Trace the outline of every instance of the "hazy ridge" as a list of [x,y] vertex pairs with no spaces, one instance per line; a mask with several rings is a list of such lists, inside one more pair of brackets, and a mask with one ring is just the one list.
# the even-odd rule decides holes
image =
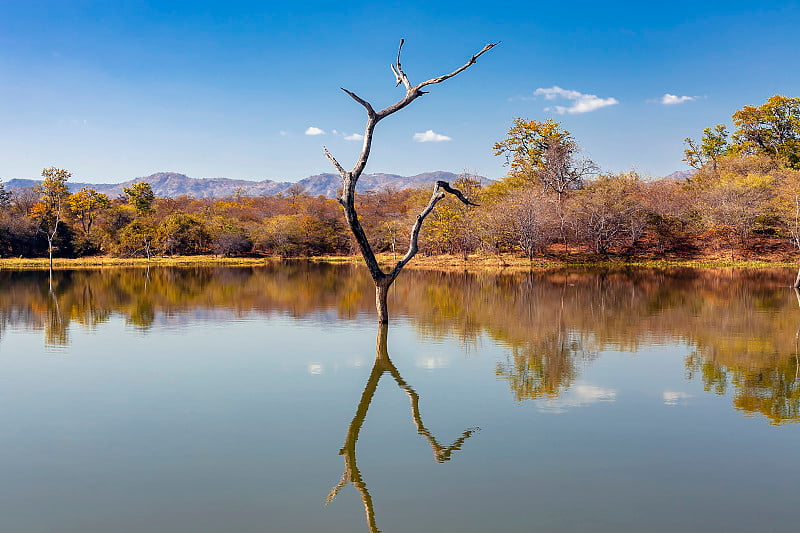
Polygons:
[[[160,172],[144,177],[139,177],[120,183],[95,183],[67,182],[72,193],[87,185],[112,197],[123,195],[123,188],[135,183],[144,181],[150,183],[156,195],[162,197],[172,197],[188,195],[198,198],[209,197],[221,198],[239,193],[243,195],[252,196],[286,194],[292,185],[299,185],[303,194],[334,197],[341,186],[341,179],[338,174],[326,173],[310,176],[297,182],[283,182],[268,180],[257,181],[223,178],[192,178],[180,173],[170,172]],[[362,175],[357,186],[357,192],[415,188],[431,185],[438,180],[454,182],[460,174],[442,171],[435,171],[409,176],[380,173]],[[39,185],[40,180],[26,179],[11,179],[5,183],[8,190]],[[484,185],[492,182],[489,178],[478,177]]]

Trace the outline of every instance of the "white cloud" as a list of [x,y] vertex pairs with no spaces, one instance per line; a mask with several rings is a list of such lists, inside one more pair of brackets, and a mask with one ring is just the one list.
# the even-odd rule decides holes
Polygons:
[[684,103],[684,102],[696,100],[696,97],[692,96],[679,96],[668,93],[665,93],[661,98],[660,102],[665,105],[671,105]]
[[432,130],[428,130],[423,133],[415,133],[413,136],[413,140],[417,142],[439,142],[448,141],[452,140],[451,137],[436,133]]
[[356,133],[352,133],[354,134],[344,136],[344,139],[350,141],[358,141],[363,140],[364,136],[360,134]]
[[278,133],[282,136],[287,136],[288,134],[288,132],[284,130],[282,130]]
[[615,402],[617,394],[616,390],[603,388],[591,385],[577,385],[570,390],[564,392],[556,398],[539,401],[539,410],[545,412],[562,413],[571,408],[576,408],[600,402]]
[[309,135],[313,136],[320,135],[324,135],[325,131],[319,128],[312,126],[310,128],[309,126],[305,132],[305,135]]
[[618,104],[618,100],[612,97],[606,98],[601,98],[592,94],[585,94],[578,91],[563,89],[557,86],[549,88],[537,88],[533,95],[540,96],[544,96],[546,100],[564,99],[573,101],[573,104],[569,106],[555,106],[545,109],[561,114],[577,114],[589,112],[605,107]]

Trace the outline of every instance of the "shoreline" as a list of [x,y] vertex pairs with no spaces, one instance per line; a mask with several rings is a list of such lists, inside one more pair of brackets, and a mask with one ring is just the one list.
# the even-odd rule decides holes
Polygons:
[[[525,258],[509,255],[502,256],[473,254],[466,261],[460,256],[441,255],[416,257],[405,268],[446,271],[468,271],[511,272],[537,270],[601,268],[613,269],[632,268],[798,268],[798,261],[773,260],[725,259],[714,258],[704,259],[624,260],[619,258],[596,260],[576,256],[574,260],[569,261],[541,258],[531,261]],[[257,266],[288,261],[303,261],[334,264],[364,264],[361,256],[322,256],[287,258],[275,257],[220,257],[208,255],[193,256],[155,257],[150,259],[142,258],[121,258],[105,256],[74,258],[53,258],[54,270],[90,269],[130,267]],[[0,270],[48,270],[48,258],[0,258]],[[377,254],[378,259],[382,267],[390,267],[395,261],[391,254]]]

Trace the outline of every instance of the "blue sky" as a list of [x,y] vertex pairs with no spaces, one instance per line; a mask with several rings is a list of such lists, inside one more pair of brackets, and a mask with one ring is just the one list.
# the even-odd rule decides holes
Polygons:
[[408,175],[432,170],[469,171],[500,179],[507,171],[490,147],[504,136],[514,117],[560,120],[604,171],[636,170],[655,177],[682,169],[683,138],[699,136],[702,128],[726,121],[742,105],[759,104],[775,93],[800,97],[800,71],[797,67],[800,20],[799,3],[712,2],[626,3],[574,2],[545,3],[439,2],[275,2],[49,2],[0,0],[0,179],[34,177],[51,164],[72,171],[74,181],[115,182],[160,171],[178,171],[194,177],[295,180],[332,169],[320,150],[324,143],[345,166],[351,166],[361,144],[352,135],[363,132],[364,110],[338,89],[345,86],[382,108],[402,96],[389,69],[401,37],[406,39],[402,64],[413,82],[451,71],[488,42],[503,41],[476,64],[379,125],[368,170]]

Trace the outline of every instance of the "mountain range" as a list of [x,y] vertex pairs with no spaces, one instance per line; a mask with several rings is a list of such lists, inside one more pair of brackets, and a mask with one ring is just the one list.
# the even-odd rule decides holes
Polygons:
[[[156,196],[165,197],[174,197],[188,194],[196,198],[211,197],[220,198],[237,194],[252,196],[284,194],[295,191],[311,195],[321,195],[333,198],[341,187],[341,178],[338,174],[326,173],[311,176],[296,182],[281,182],[270,180],[257,181],[222,178],[192,178],[180,173],[170,172],[160,172],[144,177],[138,177],[118,184],[67,182],[72,193],[83,187],[90,187],[111,197],[116,197],[123,194],[123,188],[142,181],[150,184]],[[390,189],[402,189],[432,186],[434,182],[440,180],[452,183],[458,178],[458,174],[442,171],[435,171],[409,176],[380,173],[362,175],[357,184],[357,191],[362,193],[370,190],[378,192]],[[37,186],[40,180],[14,178],[4,183],[8,190]],[[490,184],[492,180],[482,177],[477,177],[483,185]]]
[[[274,195],[295,192],[311,195],[322,195],[333,199],[341,187],[341,179],[338,174],[328,173],[313,175],[296,182],[266,180],[258,181],[223,178],[192,178],[180,173],[170,172],[160,172],[144,177],[139,177],[117,184],[97,183],[67,182],[72,193],[83,187],[90,187],[113,198],[123,194],[123,188],[142,181],[150,184],[156,196],[163,197],[174,197],[186,195],[198,198],[212,197],[220,198],[237,194],[248,196]],[[438,180],[446,181],[452,183],[458,178],[459,174],[443,171],[433,171],[410,176],[383,173],[363,174],[359,180],[357,187],[358,192],[374,191],[378,192],[390,189],[401,189],[428,187]],[[5,182],[6,189],[10,190],[38,186],[40,180],[14,178]],[[665,177],[666,179],[683,180],[691,176],[695,171],[677,171]],[[494,180],[478,176],[482,185],[487,185]]]

